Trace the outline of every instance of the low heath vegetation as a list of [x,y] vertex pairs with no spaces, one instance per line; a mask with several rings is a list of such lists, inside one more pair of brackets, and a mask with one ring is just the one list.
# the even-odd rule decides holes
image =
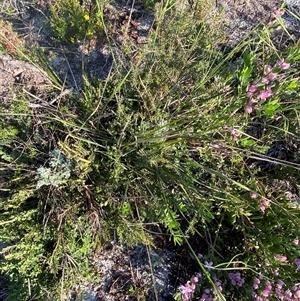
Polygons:
[[[300,300],[300,238],[299,171],[300,163],[299,71],[300,51],[298,42],[280,51],[266,37],[281,24],[281,13],[287,13],[283,6],[273,17],[273,21],[261,28],[254,38],[246,38],[233,49],[225,53],[221,46],[224,40],[220,15],[208,18],[210,6],[204,1],[195,1],[178,10],[179,1],[142,1],[146,10],[154,16],[155,22],[147,37],[146,43],[139,45],[128,38],[124,44],[117,43],[113,34],[114,27],[105,13],[108,1],[57,0],[50,4],[48,25],[53,35],[53,44],[62,43],[64,47],[99,38],[105,41],[112,57],[112,63],[107,77],[101,79],[85,75],[82,89],[67,94],[54,102],[46,98],[47,106],[17,87],[11,88],[4,101],[0,100],[0,240],[6,243],[0,265],[2,276],[8,280],[9,300],[64,300],[67,291],[82,279],[96,282],[99,276],[92,267],[93,255],[115,236],[119,242],[128,245],[143,243],[154,247],[154,240],[149,227],[160,227],[173,245],[188,249],[192,263],[189,277],[177,283],[176,300]],[[0,52],[15,55],[21,51],[27,59],[44,67],[46,73],[53,74],[46,59],[48,50],[38,47],[39,56],[20,47],[8,21],[1,21],[6,31],[0,35]],[[65,89],[63,78],[53,89]],[[14,38],[8,42],[9,35]]]

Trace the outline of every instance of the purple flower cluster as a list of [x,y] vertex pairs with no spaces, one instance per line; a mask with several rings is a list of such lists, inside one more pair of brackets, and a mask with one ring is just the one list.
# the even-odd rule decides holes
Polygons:
[[215,277],[213,279],[217,289],[217,291],[211,288],[207,289],[205,289],[203,294],[202,295],[198,300],[199,301],[211,301],[216,300],[216,296],[218,292],[222,292],[223,288],[222,287],[222,282]]
[[260,201],[260,209],[262,213],[264,213],[266,208],[269,207],[270,207],[270,201],[264,198],[261,198]]
[[192,298],[196,288],[196,284],[202,276],[199,272],[196,276],[191,277],[190,281],[188,281],[185,285],[181,285],[179,288],[179,290],[181,294],[181,301],[188,301]]
[[[196,285],[197,285],[200,279],[202,279],[202,275],[203,274],[199,273],[195,276],[191,277],[191,279],[184,285],[179,286],[179,290],[181,297],[180,301],[191,301],[193,297],[195,298]],[[197,299],[197,301],[211,301],[216,300],[217,295],[222,292],[223,288],[222,287],[222,282],[218,279],[216,277],[212,277],[216,287],[216,289],[210,288],[205,288],[200,298]],[[205,265],[204,265],[209,271],[212,267],[213,263],[205,261]],[[198,257],[202,258],[202,255],[198,254],[201,255]]]
[[233,137],[233,140],[236,141],[237,141],[239,136],[240,136],[241,132],[240,132],[236,129],[232,127],[228,127],[226,124],[223,128],[228,131],[230,132]]
[[275,66],[268,65],[265,67],[265,71],[261,81],[257,79],[249,86],[246,95],[250,99],[247,104],[245,108],[246,112],[249,114],[253,113],[254,105],[261,100],[265,100],[273,96],[273,92],[271,88],[271,84],[276,80],[278,81],[282,80],[285,76],[284,74],[278,74],[282,71],[288,70],[290,67],[290,63],[286,62],[284,58],[276,62]]
[[202,279],[202,275],[203,274],[199,273],[196,275],[191,277],[190,281],[188,281],[185,285],[181,285],[179,288],[179,290],[181,294],[181,301],[190,301],[193,296],[196,289],[196,285],[201,277]]
[[[181,297],[180,301],[188,301],[192,300],[193,297],[196,289],[196,285],[202,277],[201,273],[199,273],[195,276],[191,277],[191,279],[184,285],[180,285],[179,289],[181,296]],[[203,294],[202,295],[198,300],[199,301],[214,301],[217,294],[216,290],[209,288],[210,289],[205,289]],[[221,281],[217,280],[219,279],[214,278],[214,281],[218,291],[221,292],[222,290],[222,286]]]
[[[287,262],[287,257],[283,255],[277,254],[274,257],[274,259],[279,261],[283,263],[283,262]],[[300,258],[296,258],[294,261],[294,262],[296,266],[298,271],[299,270],[300,272]]]
[[271,300],[271,297],[275,297],[279,300],[288,301],[299,301],[300,299],[300,287],[296,285],[289,289],[284,289],[285,284],[281,279],[277,280],[277,281],[276,285],[272,285],[272,284],[269,280],[265,281],[263,281],[263,277],[259,277],[254,279],[253,287],[252,296],[255,301],[267,301]]
[[[254,279],[251,294],[254,301],[268,301],[272,300],[293,301],[300,301],[300,285],[293,285],[292,287],[288,288],[282,279],[278,278],[280,269],[278,266],[273,272],[273,279],[267,279],[262,275]],[[180,301],[189,301],[193,300],[202,301],[212,301],[219,300],[219,295],[223,292],[222,282],[215,276],[212,277],[215,285],[214,288],[204,288],[199,295],[200,282],[203,278],[201,273],[199,273],[189,279],[185,285],[181,285],[179,288],[180,296],[179,294]],[[243,287],[245,284],[245,280],[242,276],[242,272],[232,272],[227,274],[232,285],[239,288]],[[285,264],[289,263],[287,256],[279,254],[275,254],[274,257],[278,264]],[[209,271],[214,269],[213,262],[204,261],[204,267]],[[298,271],[300,271],[300,258],[296,258],[294,262]],[[299,239],[295,237],[292,241],[296,247],[299,243]],[[252,192],[251,197],[253,198],[257,198],[257,194]],[[197,258],[203,259],[203,257],[200,253]]]
[[[270,207],[270,201],[268,199],[264,198],[260,198],[259,203],[260,201],[260,205],[259,207],[261,212],[264,213],[265,213],[266,208]],[[256,199],[258,196],[257,194],[252,192],[250,195],[250,196],[252,199]]]
[[228,276],[230,280],[232,285],[236,286],[241,287],[243,286],[245,282],[244,278],[241,277],[241,273],[237,272],[238,273],[229,273]]

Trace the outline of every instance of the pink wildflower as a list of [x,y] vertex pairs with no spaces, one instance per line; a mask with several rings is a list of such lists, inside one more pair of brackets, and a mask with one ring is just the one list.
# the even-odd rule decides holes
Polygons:
[[293,241],[294,244],[297,245],[299,244],[299,239],[297,238],[296,237]]
[[266,284],[266,289],[271,290],[272,288],[271,282],[269,281],[267,281]]
[[248,114],[251,114],[253,111],[253,109],[251,105],[247,104],[245,108],[245,109]]
[[250,194],[251,199],[252,198],[253,199],[257,198],[257,193],[253,192]]
[[274,18],[281,17],[285,12],[284,10],[280,8],[278,9],[274,8],[276,9],[273,9],[273,11],[271,15],[273,19]]
[[276,283],[277,288],[281,290],[282,288],[285,284],[282,280],[278,280],[277,285]]
[[228,128],[228,129],[233,137],[233,140],[236,141],[237,141],[238,137],[240,136],[240,132],[235,129],[231,127]]
[[282,59],[277,62],[276,62],[275,66],[281,68],[281,70],[288,70],[290,67],[291,66],[290,63],[285,62],[285,60],[283,57]]
[[276,293],[278,298],[280,299],[278,300],[283,300],[284,299],[284,295],[282,294],[281,289],[276,288],[275,290],[275,294]]
[[252,84],[248,87],[248,91],[253,93],[256,92],[257,88],[257,85],[256,84]]
[[272,71],[272,66],[271,65],[267,65],[265,68],[265,73],[268,74]]
[[274,79],[279,77],[279,75],[275,73],[269,72],[271,73],[269,73],[264,77],[262,79],[262,83],[267,84],[271,81],[274,80]]
[[260,99],[264,100],[272,96],[273,94],[272,90],[270,89],[272,88],[267,88],[266,90],[262,90],[257,97]]
[[254,290],[255,289],[258,289],[260,282],[261,282],[259,278],[255,278],[253,285]]
[[277,268],[275,271],[274,269],[273,275],[275,276],[279,276],[279,272]]
[[262,204],[267,207],[270,205],[270,201],[264,198],[261,198],[260,200],[261,204]]
[[268,297],[269,296],[271,292],[267,289],[266,289],[264,290],[263,290],[261,294],[263,295],[261,296]]
[[247,97],[251,98],[255,93],[256,91],[257,93],[257,85],[256,83],[252,83],[248,88],[247,93],[246,92]]
[[262,213],[264,213],[266,208],[264,206],[260,206],[260,209]]
[[281,65],[281,69],[284,70],[288,70],[290,67],[290,63],[284,63]]
[[278,75],[276,73],[272,73],[272,72],[267,75],[267,76],[269,80],[274,80]]
[[184,285],[182,285],[179,287],[180,293],[181,293],[183,298],[182,300],[185,301],[189,301],[192,296],[195,290],[195,284],[193,283],[188,282]]
[[264,213],[266,208],[270,206],[270,201],[264,198],[261,198],[260,201],[260,210]]
[[287,257],[283,255],[277,254],[274,256],[275,259],[281,262],[283,262],[287,261]]
[[252,107],[254,103],[257,103],[257,100],[253,99],[250,99],[250,100],[247,104],[245,108],[246,112],[249,114],[251,114],[253,110],[253,107]]
[[262,83],[267,84],[269,83],[269,78],[267,76],[262,78]]
[[289,290],[288,289],[285,293],[285,297],[289,299],[292,297],[292,292]]

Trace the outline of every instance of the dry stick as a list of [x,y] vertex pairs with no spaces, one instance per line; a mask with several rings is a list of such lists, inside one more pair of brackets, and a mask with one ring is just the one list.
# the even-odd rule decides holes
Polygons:
[[146,246],[147,252],[149,262],[149,266],[151,271],[151,275],[152,279],[154,292],[156,301],[160,300],[159,299],[158,297],[158,293],[155,283],[156,285],[156,278],[155,280],[154,270],[152,264],[150,253],[150,248],[147,244]]
[[24,89],[23,90],[25,93],[37,100],[41,102],[40,104],[29,103],[28,106],[31,108],[39,108],[53,106],[54,103],[62,97],[72,92],[73,92],[73,88],[69,88],[71,89],[66,89],[59,94],[59,95],[49,102],[46,102],[44,101],[40,98],[31,93]]
[[129,30],[130,21],[131,23],[132,14],[135,2],[135,0],[133,0],[132,5],[130,10],[130,14],[128,20],[126,31],[127,34]]
[[77,93],[79,93],[79,90],[75,77],[71,67],[65,54],[64,55],[64,56],[66,60],[67,64],[72,76],[74,83],[76,87]]
[[72,92],[73,92],[73,88],[69,88],[71,89],[66,89],[63,91],[56,97],[51,101],[50,100],[49,104],[52,105],[58,100],[62,97]]
[[[149,245],[146,245],[145,243],[145,245],[147,252],[148,259],[149,263],[153,285],[154,292],[155,296],[155,300],[157,301],[159,300],[158,296],[158,292],[155,284],[156,280],[154,275],[154,271],[151,259],[150,253],[150,249]],[[136,205],[136,201],[135,203],[139,222],[141,220],[137,204]]]

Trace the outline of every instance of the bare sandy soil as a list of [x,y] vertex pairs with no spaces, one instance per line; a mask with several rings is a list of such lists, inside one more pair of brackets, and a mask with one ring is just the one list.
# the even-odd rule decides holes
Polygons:
[[[249,34],[250,31],[258,25],[265,25],[274,20],[274,15],[284,2],[280,0],[266,0],[262,1],[258,0],[216,0],[216,7],[218,11],[224,10],[223,20],[225,23],[225,31],[227,35],[227,45],[234,46],[240,41]],[[289,36],[282,28],[275,30],[272,36],[272,42],[280,49],[284,49],[289,45],[299,40],[300,36],[299,26],[300,26],[299,20],[294,17],[287,11],[283,16],[284,24],[288,30]],[[300,14],[300,1],[291,1],[287,0],[286,3],[288,10],[290,10],[294,13]],[[291,2],[294,5],[290,5]]]
[[[68,50],[63,46],[53,42],[50,29],[43,25],[49,20],[49,5],[54,1],[38,1],[39,5],[30,4],[31,2],[16,1],[15,13],[12,20],[14,29],[26,48],[38,44],[47,49],[50,62],[68,88],[72,88],[77,92],[83,87],[83,72],[92,77],[104,78],[108,75],[112,62],[112,58],[107,45],[101,37],[88,42],[83,42],[68,46]],[[251,0],[219,0],[215,1],[207,0],[210,15],[220,15],[219,23],[226,34],[224,47],[229,50],[235,46],[251,32],[255,33],[255,27],[260,24],[267,24],[274,19],[274,13],[283,2],[279,0],[267,0],[263,1]],[[129,41],[142,45],[145,41],[154,23],[154,15],[149,11],[145,11],[141,1],[116,1],[106,5],[105,12],[108,20],[113,24],[115,29],[112,33],[115,42],[114,46],[115,56],[121,58],[122,54],[119,46]],[[29,64],[11,60],[2,56],[1,60],[0,89],[0,96],[12,85],[21,84],[31,86],[35,82],[35,87],[45,84],[45,77],[36,68],[36,76],[32,72],[33,68]],[[272,41],[278,49],[284,49],[290,44],[298,42],[300,37],[300,22],[287,11],[282,17],[288,33],[281,28],[274,30],[272,37]],[[295,13],[300,13],[300,0],[286,0],[286,2],[294,4],[287,7]],[[2,18],[6,17],[4,13],[5,3],[10,1],[4,0]],[[125,27],[127,31],[126,37],[124,33]],[[10,39],[16,39],[12,35]]]

